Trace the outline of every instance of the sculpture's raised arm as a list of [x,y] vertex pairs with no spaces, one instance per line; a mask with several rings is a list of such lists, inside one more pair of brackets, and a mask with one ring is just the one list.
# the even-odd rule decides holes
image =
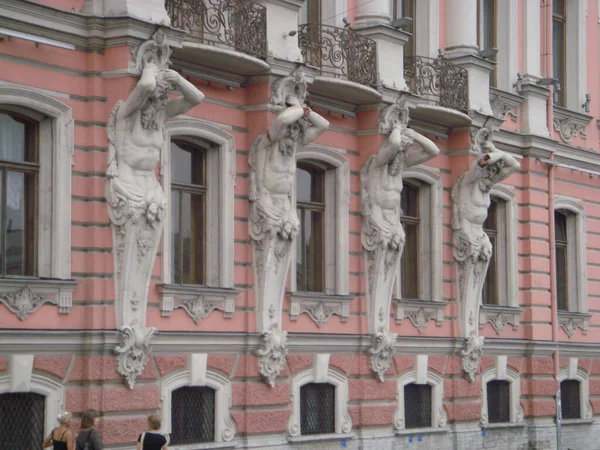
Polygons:
[[407,153],[405,167],[411,167],[423,163],[436,156],[439,155],[439,148],[435,145],[433,141],[411,129],[407,129],[404,134],[415,142],[421,149]]
[[203,93],[199,90],[191,83],[185,79],[178,73],[172,70],[166,70],[164,76],[166,81],[179,88],[182,96],[169,100],[166,110],[167,118],[171,118],[184,113],[193,107],[201,103],[205,97]]

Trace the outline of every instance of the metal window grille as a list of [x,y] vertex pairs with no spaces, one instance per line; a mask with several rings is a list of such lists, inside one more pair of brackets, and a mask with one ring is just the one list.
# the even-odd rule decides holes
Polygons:
[[301,435],[315,434],[335,433],[335,386],[327,383],[310,383],[301,387],[300,393]]
[[432,427],[432,422],[431,416],[432,408],[432,389],[430,385],[419,385],[412,383],[404,386],[405,428],[415,428]]
[[1,447],[7,449],[39,449],[44,438],[45,396],[35,393],[8,393],[0,395],[0,438],[2,442]]
[[182,387],[172,392],[171,411],[171,444],[188,444],[214,441],[215,403],[215,391],[208,387]]
[[510,422],[510,382],[503,380],[492,380],[487,383],[487,397],[488,419],[490,423],[495,423]]
[[576,380],[565,380],[560,383],[561,397],[561,411],[563,419],[577,419],[581,417],[580,394],[580,383]]

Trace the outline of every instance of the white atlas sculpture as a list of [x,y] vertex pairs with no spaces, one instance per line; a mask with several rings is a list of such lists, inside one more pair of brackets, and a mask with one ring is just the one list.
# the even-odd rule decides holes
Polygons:
[[[108,212],[112,226],[114,260],[115,264],[115,293],[117,325],[121,332],[121,345],[116,347],[118,372],[126,378],[130,388],[134,386],[136,378],[141,374],[148,360],[150,349],[149,342],[157,329],[145,327],[147,296],[150,278],[163,228],[163,222],[167,206],[162,189],[155,175],[155,168],[159,162],[165,134],[164,125],[166,120],[185,112],[202,101],[205,96],[176,72],[168,69],[170,50],[164,33],[159,30],[137,50],[135,66],[141,70],[141,78],[127,100],[118,102],[111,113],[107,127],[109,146],[106,193]],[[169,100],[169,93],[177,89],[184,95]]]
[[521,165],[511,156],[493,146],[493,130],[489,121],[488,125],[483,127],[475,134],[473,146],[478,154],[478,158],[467,172],[461,175],[454,184],[452,192],[453,208],[453,217],[452,221],[454,254],[458,277],[458,293],[460,332],[461,336],[465,340],[462,352],[462,367],[468,379],[474,381],[483,351],[484,338],[478,335],[479,311],[485,277],[493,249],[489,238],[483,229],[491,201],[489,192],[493,185],[503,180],[518,169]]
[[[367,268],[367,295],[369,326],[369,333],[373,335],[373,343],[370,350],[372,368],[382,382],[385,371],[389,368],[395,348],[396,334],[389,331],[390,308],[394,283],[399,270],[399,263],[404,248],[405,234],[400,219],[400,203],[403,184],[402,175],[404,169],[424,162],[438,155],[440,151],[432,141],[408,128],[409,112],[402,96],[398,101],[382,111],[380,122],[379,131],[389,135],[377,153],[371,156],[365,163],[361,170],[361,204],[362,220],[361,241],[364,248]],[[415,144],[420,148],[415,151],[408,151]]]
[[298,217],[291,203],[292,194],[295,187],[296,157],[296,147],[309,144],[329,127],[329,122],[305,105],[307,86],[302,69],[297,69],[294,73],[275,82],[272,88],[271,104],[278,108],[278,113],[266,133],[257,137],[250,150],[249,161],[251,169],[249,198],[251,203],[249,230],[253,245],[257,303],[258,307],[257,326],[262,334],[262,347],[258,352],[260,373],[273,385],[283,366],[287,353],[285,332],[281,330],[282,318],[282,304],[286,277],[289,270],[291,249],[299,227]]

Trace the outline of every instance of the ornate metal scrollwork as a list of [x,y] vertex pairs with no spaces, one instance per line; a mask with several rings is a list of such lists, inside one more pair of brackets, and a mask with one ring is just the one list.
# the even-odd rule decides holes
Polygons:
[[360,35],[351,29],[328,26],[317,24],[305,24],[298,27],[298,42],[306,64],[320,68],[321,72],[337,78],[346,78],[350,81],[373,87],[377,85],[377,64],[376,41]]
[[435,99],[436,104],[440,106],[457,110],[464,112],[468,112],[468,74],[467,70],[440,58],[429,58],[418,56],[404,58],[404,77],[410,91],[414,94]]
[[231,47],[236,50],[258,58],[266,59],[267,53],[266,24],[266,8],[249,0],[165,0],[165,7],[171,20],[173,27],[182,29],[188,32],[192,40],[198,40],[203,43],[211,45],[219,44]]

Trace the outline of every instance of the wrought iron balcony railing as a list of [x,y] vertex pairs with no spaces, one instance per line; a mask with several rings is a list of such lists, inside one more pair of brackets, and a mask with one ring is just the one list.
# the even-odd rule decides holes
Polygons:
[[441,58],[431,58],[414,56],[404,58],[404,77],[410,91],[433,101],[440,106],[464,112],[468,111],[468,71]]
[[320,68],[322,73],[338,78],[344,78],[360,84],[373,87],[377,86],[377,65],[376,42],[369,38],[362,36],[348,28],[340,28],[317,24],[305,24],[299,26],[298,34],[299,45],[306,64]]
[[255,57],[265,59],[267,55],[266,22],[266,8],[249,0],[165,0],[165,7],[171,20],[173,27],[182,29],[190,33],[190,39],[206,44],[218,46],[226,46]]

